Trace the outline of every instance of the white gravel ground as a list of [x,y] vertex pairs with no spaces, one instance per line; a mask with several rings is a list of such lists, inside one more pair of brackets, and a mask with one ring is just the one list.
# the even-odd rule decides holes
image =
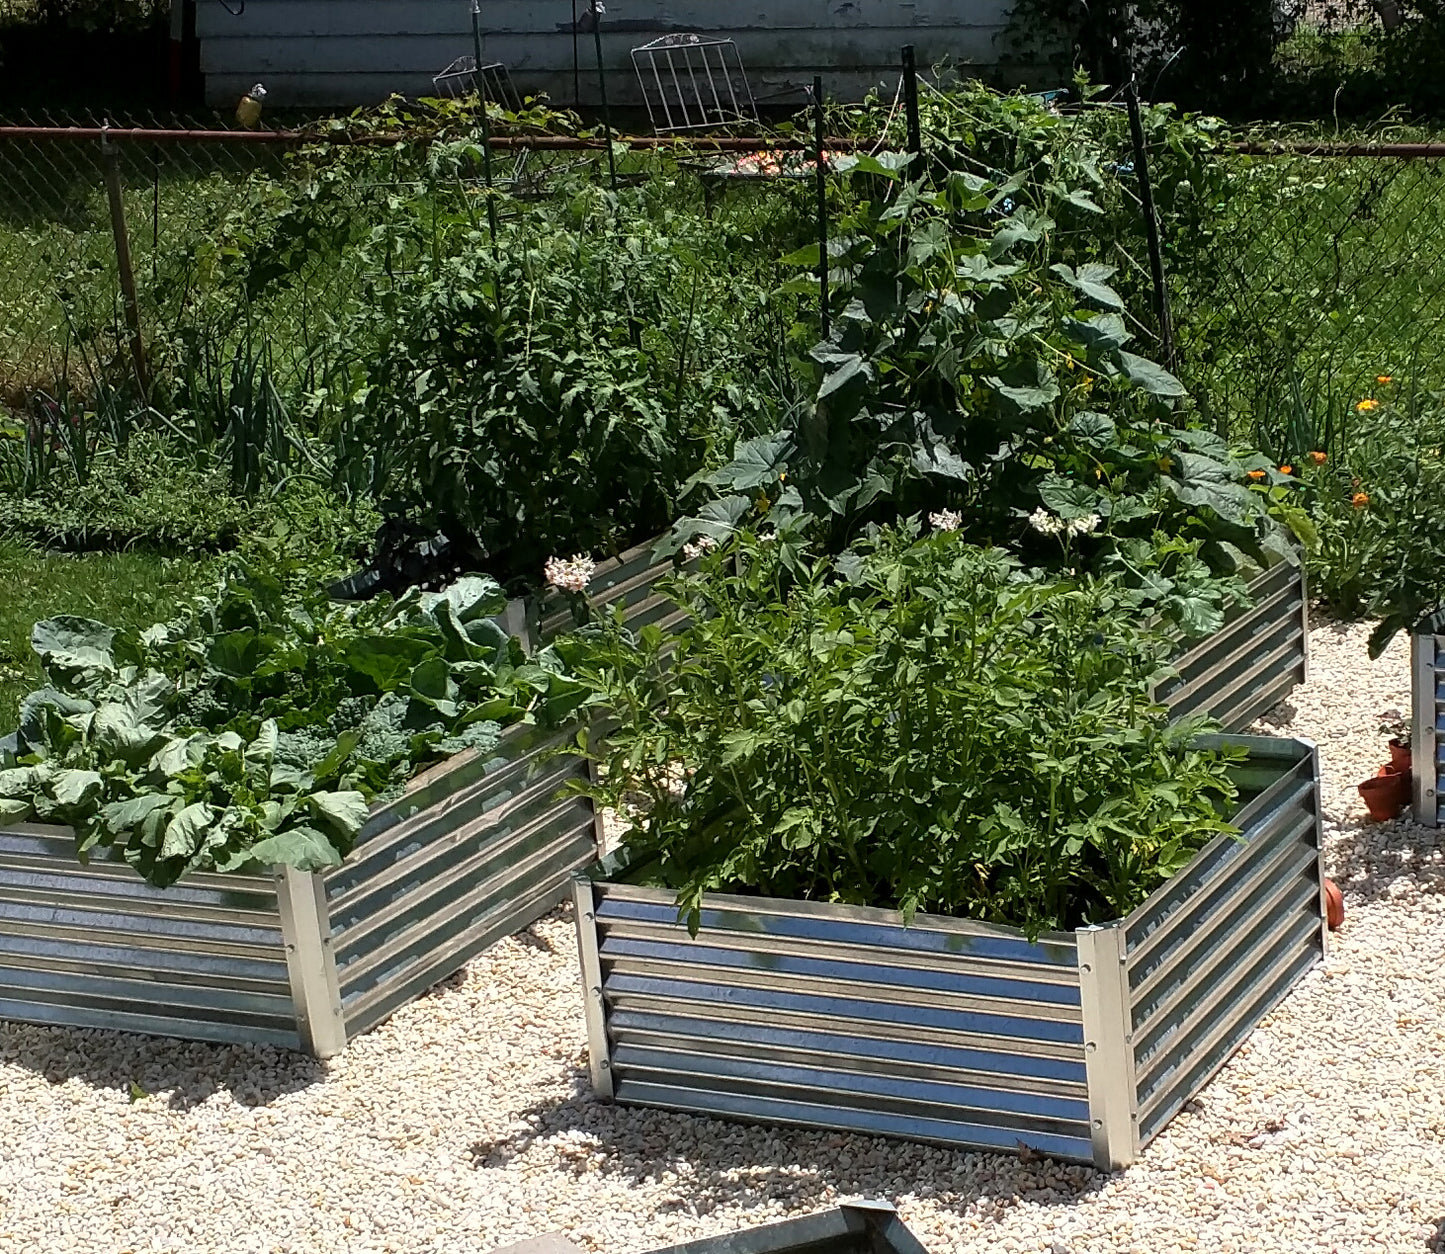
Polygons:
[[112,1034],[0,1025],[0,1250],[44,1254],[73,1248],[99,1254],[378,1251],[413,1254],[475,1254],[556,1229],[587,1249],[626,1254],[823,1207],[857,1195],[891,1198],[932,1252],[1245,1252],[1422,1254],[1445,1245],[1445,841],[1405,822],[1367,827],[1353,786],[1384,756],[1377,715],[1409,703],[1405,641],[1372,666],[1365,657],[1366,628],[1321,626],[1313,634],[1313,676],[1274,725],[1318,740],[1324,757],[1331,871],[1345,889],[1348,916],[1328,965],[1310,975],[1205,1092],[1123,1175],[818,1132],[754,1128],[596,1103],[588,1092],[571,920],[561,911],[492,952],[327,1066],[272,1051],[190,1045]]

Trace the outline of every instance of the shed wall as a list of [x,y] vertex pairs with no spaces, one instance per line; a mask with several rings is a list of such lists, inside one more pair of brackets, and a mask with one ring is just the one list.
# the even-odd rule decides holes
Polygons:
[[[763,102],[799,105],[815,73],[824,75],[833,98],[857,99],[874,85],[897,83],[900,46],[915,44],[919,64],[995,65],[1001,55],[997,38],[1007,24],[1011,0],[771,0],[751,5],[718,4],[708,0],[608,0],[603,21],[603,50],[610,102],[624,106],[642,103],[629,51],[664,34],[692,32],[735,39],[755,95]],[[259,80],[267,87],[269,106],[329,107],[377,103],[394,92],[412,96],[432,93],[432,77],[457,58],[472,53],[469,5],[463,0],[249,0],[238,17],[215,0],[201,0],[196,18],[208,101],[223,108]],[[599,103],[594,42],[590,31],[573,38],[574,0],[482,0],[485,59],[505,62],[522,93],[546,92],[557,105],[572,105],[579,85],[583,107]],[[575,11],[585,14],[588,0],[577,0]]]

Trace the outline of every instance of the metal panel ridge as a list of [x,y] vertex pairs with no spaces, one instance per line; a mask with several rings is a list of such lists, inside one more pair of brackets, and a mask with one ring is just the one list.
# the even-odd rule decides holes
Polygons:
[[[1073,966],[1077,939],[1073,932],[1043,932],[1032,942],[1021,929],[950,916],[919,913],[905,925],[897,909],[732,894],[708,893],[702,911],[702,928],[708,927],[710,918],[720,922],[725,914],[757,920],[756,931],[769,931],[775,919],[779,934],[789,934],[794,927],[806,928],[810,919],[825,925],[863,924],[880,927],[894,933],[923,937],[931,933],[973,938],[1005,948],[1019,946],[1040,951],[1037,961]],[[597,880],[598,903],[637,903],[670,908],[676,921],[674,897],[670,890]],[[929,940],[919,943],[933,946],[944,942]]]
[[474,784],[485,781],[490,785],[522,772],[547,751],[568,741],[572,733],[570,727],[559,730],[544,729],[531,724],[520,724],[506,729],[494,749],[485,755],[471,748],[432,765],[411,780],[400,797],[373,807],[370,816],[358,836],[356,845],[374,845],[380,836],[398,824],[423,814]]
[[[1297,740],[1274,750],[1276,778],[1247,805],[1250,818],[1240,839],[1221,854],[1211,845],[1180,878],[1172,893],[1159,894],[1131,917],[1128,956],[1141,1143],[1146,1143],[1221,1067],[1262,1018],[1320,958],[1326,945],[1323,914],[1317,752],[1311,743]],[[1290,753],[1305,755],[1290,765]]]
[[1229,746],[1244,749],[1249,756],[1245,766],[1253,771],[1263,766],[1271,777],[1254,797],[1247,797],[1232,821],[1241,828],[1241,837],[1222,835],[1210,842],[1185,869],[1162,885],[1128,915],[1126,922],[1131,963],[1137,959],[1139,949],[1185,899],[1203,890],[1222,864],[1241,855],[1251,838],[1250,833],[1263,818],[1276,810],[1285,796],[1296,792],[1313,793],[1315,771],[1314,750],[1310,742],[1239,734],[1202,736],[1197,743],[1206,748]]

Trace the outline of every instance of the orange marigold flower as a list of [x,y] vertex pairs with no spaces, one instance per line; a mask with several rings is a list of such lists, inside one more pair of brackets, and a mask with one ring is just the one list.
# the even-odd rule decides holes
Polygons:
[[1356,408],[1357,412],[1364,413],[1372,412],[1378,408],[1380,404],[1378,400],[1371,398],[1366,398],[1357,403]]
[[1284,475],[1288,475],[1292,474],[1292,466],[1287,464],[1279,467],[1279,472]]
[[1354,508],[1361,511],[1369,505],[1370,497],[1365,492],[1357,492],[1351,499],[1351,503]]
[[1265,472],[1262,470],[1255,469],[1248,472],[1248,477],[1252,480],[1259,480],[1264,478]]
[[1384,375],[1378,375],[1376,381],[1380,384],[1388,384],[1392,382],[1392,376],[1386,374]]
[[1316,450],[1309,453],[1309,457],[1315,465],[1322,465],[1326,463],[1327,459],[1327,455],[1325,452]]

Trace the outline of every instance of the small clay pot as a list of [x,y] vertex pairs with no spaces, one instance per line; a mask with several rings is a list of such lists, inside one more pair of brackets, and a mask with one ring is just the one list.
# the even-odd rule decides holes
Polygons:
[[1382,822],[1394,819],[1405,807],[1409,799],[1410,785],[1410,775],[1382,767],[1378,775],[1359,784],[1357,788],[1373,820]]
[[1323,881],[1323,885],[1326,903],[1326,920],[1330,930],[1338,930],[1342,925],[1344,918],[1344,904],[1342,892],[1334,881],[1326,877]]
[[1412,769],[1412,755],[1410,745],[1397,740],[1392,739],[1389,743],[1391,766],[1397,773],[1409,773]]

